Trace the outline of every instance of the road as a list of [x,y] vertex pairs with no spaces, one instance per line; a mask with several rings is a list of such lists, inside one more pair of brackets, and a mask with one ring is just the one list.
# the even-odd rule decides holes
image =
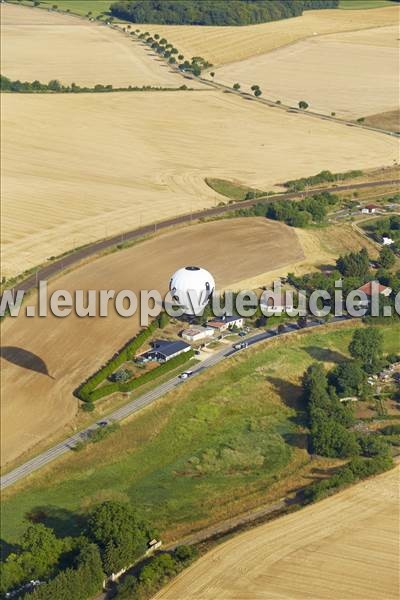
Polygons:
[[[172,218],[156,223],[138,228],[91,244],[58,259],[43,267],[39,267],[34,273],[12,288],[15,293],[21,290],[27,292],[36,288],[39,280],[47,280],[66,269],[68,269],[86,259],[99,254],[122,243],[135,241],[147,235],[178,225],[193,222],[193,220],[216,217],[240,209],[247,208],[259,203],[268,203],[280,200],[289,200],[297,198],[303,194],[298,192],[290,192],[228,204]],[[339,185],[311,190],[309,194],[324,192],[335,193],[360,189],[380,187],[386,185],[400,185],[400,179],[390,179],[380,181],[343,185]]]
[[[134,414],[184,383],[179,376],[175,376],[152,390],[131,401],[85,429],[75,434],[7,473],[0,478],[0,489],[3,490],[67,453],[72,451],[77,444],[88,439],[93,431],[103,426],[98,423],[110,423],[121,421],[129,416]],[[233,355],[247,350],[235,350],[229,345],[192,368],[193,373],[192,378]],[[299,329],[298,325],[293,323],[286,326],[284,331],[280,332],[276,329],[264,331],[246,339],[249,347],[262,341],[291,333]],[[310,328],[325,324],[315,320],[310,320],[304,328]],[[333,318],[329,323],[336,323],[350,318],[347,316]]]

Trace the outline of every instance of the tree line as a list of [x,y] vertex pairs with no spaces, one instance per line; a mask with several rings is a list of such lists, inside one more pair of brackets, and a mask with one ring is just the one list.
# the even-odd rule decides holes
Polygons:
[[228,25],[244,25],[274,21],[302,15],[304,10],[317,9],[337,8],[340,0],[237,0],[233,2],[229,0],[170,0],[166,2],[160,2],[156,0],[122,0],[113,3],[110,8],[111,14],[115,17],[136,23],[170,24],[209,25],[223,26]]
[[98,84],[92,87],[84,86],[80,86],[75,83],[68,85],[64,85],[58,79],[51,80],[47,83],[43,83],[38,80],[32,82],[16,80],[11,80],[4,75],[0,75],[0,92],[28,93],[97,93],[120,92],[155,91],[167,91],[190,90],[185,84],[177,88],[166,88],[158,86],[142,86],[114,87],[110,84],[106,85]]

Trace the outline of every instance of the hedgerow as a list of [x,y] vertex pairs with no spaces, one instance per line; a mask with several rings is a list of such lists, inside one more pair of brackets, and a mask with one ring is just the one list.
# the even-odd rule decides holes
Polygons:
[[129,392],[151,381],[156,379],[162,375],[171,371],[188,361],[188,360],[194,356],[193,350],[181,354],[165,363],[162,364],[153,370],[147,372],[140,376],[125,383],[113,383],[94,390],[89,396],[91,402],[92,402],[116,392]]
[[[132,359],[136,353],[153,334],[159,326],[159,321],[155,320],[147,327],[139,333],[136,337],[131,340],[108,362],[93,375],[86,380],[74,393],[78,398],[85,402],[89,402],[93,401],[91,394],[100,384],[125,362]],[[120,385],[117,383],[113,383],[101,388],[103,393],[98,397],[102,397],[116,391],[115,386]],[[103,391],[107,389],[110,390],[106,393]]]

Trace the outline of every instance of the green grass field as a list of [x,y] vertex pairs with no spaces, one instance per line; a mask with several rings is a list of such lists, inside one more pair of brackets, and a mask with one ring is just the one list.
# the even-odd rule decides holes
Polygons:
[[[87,15],[90,10],[94,18],[95,16],[108,11],[110,6],[113,2],[113,0],[40,0],[40,4],[39,8],[51,8],[56,5],[60,11],[65,11],[69,9],[71,13],[81,15]],[[22,0],[21,4],[29,6],[32,6],[33,3],[28,0]],[[18,4],[18,1],[13,2]]]
[[350,10],[359,9],[380,8],[388,6],[394,6],[397,4],[390,0],[340,0],[339,9],[346,9]]
[[[66,457],[48,469],[4,493],[2,507],[2,540],[15,543],[26,525],[28,516],[42,519],[62,534],[79,532],[79,520],[75,516],[83,513],[95,503],[108,499],[128,500],[163,533],[187,531],[196,523],[204,525],[229,514],[227,510],[234,503],[236,512],[264,501],[271,484],[293,476],[309,459],[304,447],[305,437],[301,430],[301,415],[299,411],[300,377],[307,366],[316,359],[331,363],[342,359],[355,327],[315,332],[305,332],[288,340],[276,340],[259,351],[255,349],[237,356],[190,382],[121,426],[117,433],[97,444],[88,445],[83,451]],[[399,324],[384,327],[386,352],[398,350]]]

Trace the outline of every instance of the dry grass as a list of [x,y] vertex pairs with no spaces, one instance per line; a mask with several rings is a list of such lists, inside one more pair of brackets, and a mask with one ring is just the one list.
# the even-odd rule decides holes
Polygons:
[[398,39],[398,26],[381,28],[315,37],[258,57],[254,57],[219,68],[216,72],[215,80],[229,86],[238,81],[244,91],[250,91],[251,84],[258,83],[268,99],[279,100],[285,104],[296,106],[300,100],[306,100],[312,110],[326,114],[336,113],[338,117],[353,119],[370,114],[387,111],[397,108],[399,104],[399,95],[396,81],[399,70]]
[[176,92],[61,95],[25,95],[3,94],[3,162],[2,263],[5,276],[14,275],[68,249],[157,220],[211,206],[223,199],[204,182],[205,177],[235,180],[260,189],[270,189],[280,182],[329,169],[334,172],[392,164],[398,153],[398,140],[371,132],[313,119],[302,115],[290,114],[230,95],[212,91],[198,92]]
[[400,110],[399,109],[391,111],[370,115],[365,118],[365,124],[375,127],[384,129],[398,133],[400,133]]
[[[39,443],[70,422],[76,413],[77,402],[72,395],[72,390],[138,331],[137,317],[126,320],[111,311],[108,318],[81,319],[73,315],[63,320],[50,315],[44,319],[31,319],[22,315],[16,319],[9,318],[2,324],[2,346],[18,349],[12,354],[22,367],[2,359],[3,374],[2,379],[2,464],[13,460],[25,451]],[[78,289],[132,289],[139,295],[140,290],[153,289],[165,292],[172,272],[184,263],[200,264],[212,271],[220,288],[233,286],[248,275],[254,276],[264,271],[302,258],[303,252],[294,230],[280,224],[255,218],[227,220],[193,226],[174,232],[170,232],[126,250],[103,257],[55,280],[48,290],[65,289],[72,293]],[[46,368],[48,375],[42,373]]]
[[356,600],[394,600],[398,598],[399,584],[398,568],[399,556],[399,511],[398,500],[399,466],[391,471],[368,481],[363,482],[317,504],[249,531],[230,540],[203,557],[156,596],[157,599],[183,600],[232,600],[236,599],[313,600],[351,599]]
[[392,25],[398,23],[399,13],[398,6],[378,9],[346,11],[336,10],[306,11],[303,16],[275,22],[239,27],[230,26],[225,27],[173,25],[142,25],[139,29],[153,33],[158,33],[166,38],[172,43],[187,57],[199,55],[204,57],[216,66],[262,54],[283,46],[317,35]]
[[32,81],[36,79],[46,82],[52,79],[57,79],[67,84],[74,82],[78,84],[92,86],[99,83],[126,87],[130,85],[137,86],[148,85],[168,87],[178,87],[185,82],[180,75],[170,70],[164,61],[157,60],[152,53],[136,42],[106,26],[70,16],[38,9],[7,4],[1,4],[2,57],[2,74],[11,78]]

